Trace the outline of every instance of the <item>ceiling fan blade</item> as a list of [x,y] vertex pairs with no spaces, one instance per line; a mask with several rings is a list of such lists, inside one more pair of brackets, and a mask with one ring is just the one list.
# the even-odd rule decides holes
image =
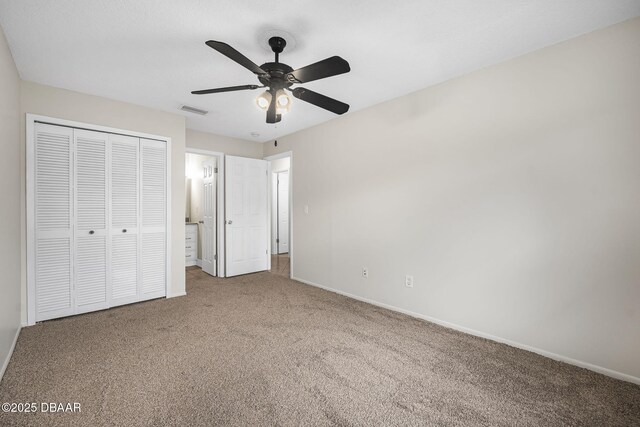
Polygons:
[[257,75],[264,75],[268,73],[262,69],[257,65],[232,47],[225,43],[211,40],[206,42],[207,45],[217,51],[251,71]]
[[339,115],[346,113],[349,109],[349,105],[326,96],[301,87],[297,87],[292,90],[292,94],[297,98]]
[[326,59],[290,72],[286,76],[289,81],[293,83],[304,83],[337,75],[349,72],[350,68],[349,63],[345,60],[338,56],[334,56]]
[[266,122],[269,123],[275,123],[279,121],[278,119],[278,115],[276,111],[276,98],[275,96],[276,95],[272,96],[270,104],[268,109],[267,112]]
[[243,85],[239,86],[226,87],[213,89],[193,91],[190,93],[197,95],[216,93],[235,91],[244,90],[253,90],[262,87],[257,85]]

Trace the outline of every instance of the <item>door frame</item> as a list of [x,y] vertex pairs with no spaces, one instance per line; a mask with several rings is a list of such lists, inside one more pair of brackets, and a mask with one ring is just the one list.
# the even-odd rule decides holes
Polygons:
[[[271,161],[283,158],[289,157],[290,161],[289,170],[289,252],[290,278],[294,277],[294,244],[293,225],[294,217],[293,212],[294,199],[293,195],[294,169],[293,160],[294,162],[293,150],[280,153],[262,158],[268,161],[268,168],[269,176],[272,176],[271,165]],[[271,228],[272,220],[271,216],[272,208],[272,197],[268,197],[268,211],[269,219],[268,224],[269,230],[269,234],[271,237]],[[269,194],[271,195],[273,191],[273,180],[269,179]],[[271,255],[269,258],[269,267],[271,267]],[[268,248],[272,248],[270,244]]]
[[[280,231],[279,224],[280,226],[279,203],[281,202],[279,196],[279,190],[280,174],[286,173],[289,178],[289,169],[276,172],[272,172],[272,179],[275,178],[276,184],[271,183],[277,187],[272,189],[272,195],[278,204],[274,209],[272,208],[272,212],[275,212],[275,222],[273,217],[271,218],[272,224],[276,224],[275,243],[272,235],[271,245],[275,244],[276,249],[275,254],[278,255],[280,254],[279,249]],[[288,209],[287,214],[288,212],[287,225],[291,218],[291,213]],[[289,196],[290,188],[288,188],[287,193],[287,205],[289,202]]]
[[215,157],[217,161],[218,174],[216,182],[217,199],[216,202],[216,219],[217,237],[216,248],[217,262],[216,269],[217,277],[226,277],[224,244],[225,240],[224,214],[220,214],[224,212],[224,163],[225,154],[221,152],[185,147],[185,153]]
[[36,123],[40,123],[128,136],[139,138],[162,141],[166,143],[166,180],[165,184],[166,192],[165,269],[165,298],[170,298],[179,295],[172,295],[169,291],[169,283],[171,279],[172,268],[171,264],[172,256],[171,187],[171,161],[172,147],[171,138],[169,137],[105,126],[28,113],[26,113],[26,172],[25,176],[26,188],[26,264],[27,304],[27,325],[31,326],[36,324],[35,299],[35,185],[35,129]]

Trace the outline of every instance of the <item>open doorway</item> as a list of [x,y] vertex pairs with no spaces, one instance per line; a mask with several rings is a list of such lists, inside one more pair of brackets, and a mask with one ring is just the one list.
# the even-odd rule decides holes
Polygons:
[[277,274],[287,277],[291,277],[291,267],[292,243],[291,234],[292,230],[291,223],[291,208],[292,202],[291,187],[291,158],[290,153],[284,153],[265,159],[269,160],[271,173],[270,186],[271,239],[271,272]]
[[219,155],[215,153],[197,153],[187,152],[185,156],[185,192],[186,196],[185,211],[185,267],[200,267],[205,273],[215,276],[222,276],[221,272],[218,267],[219,242],[221,238],[218,225],[219,219],[219,170],[222,163]]

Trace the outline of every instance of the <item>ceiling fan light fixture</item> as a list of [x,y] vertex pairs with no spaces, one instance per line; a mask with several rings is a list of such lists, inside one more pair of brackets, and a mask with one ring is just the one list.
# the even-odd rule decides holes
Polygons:
[[291,103],[291,99],[287,93],[282,89],[281,89],[276,92],[276,108],[278,114],[282,114],[288,112],[290,109]]
[[267,111],[271,102],[272,96],[270,92],[266,91],[260,95],[256,100],[256,103],[259,108],[265,111]]

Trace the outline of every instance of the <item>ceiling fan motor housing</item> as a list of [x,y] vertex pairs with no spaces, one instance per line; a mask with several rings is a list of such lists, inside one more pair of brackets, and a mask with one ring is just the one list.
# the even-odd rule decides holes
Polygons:
[[286,45],[286,41],[281,37],[275,36],[270,38],[268,42],[271,47],[272,51],[277,54],[282,53]]
[[286,45],[286,41],[281,37],[275,36],[270,38],[268,42],[275,54],[275,62],[269,62],[261,65],[260,68],[267,72],[269,74],[267,75],[258,76],[259,81],[270,89],[274,93],[278,90],[290,87],[294,82],[289,82],[285,75],[293,70],[293,68],[286,64],[279,62],[279,54],[282,53]]
[[276,90],[284,88],[289,88],[295,82],[291,82],[287,79],[286,75],[294,70],[287,64],[276,62],[269,62],[259,66],[268,73],[268,75],[262,76],[258,76],[259,81],[264,85]]

